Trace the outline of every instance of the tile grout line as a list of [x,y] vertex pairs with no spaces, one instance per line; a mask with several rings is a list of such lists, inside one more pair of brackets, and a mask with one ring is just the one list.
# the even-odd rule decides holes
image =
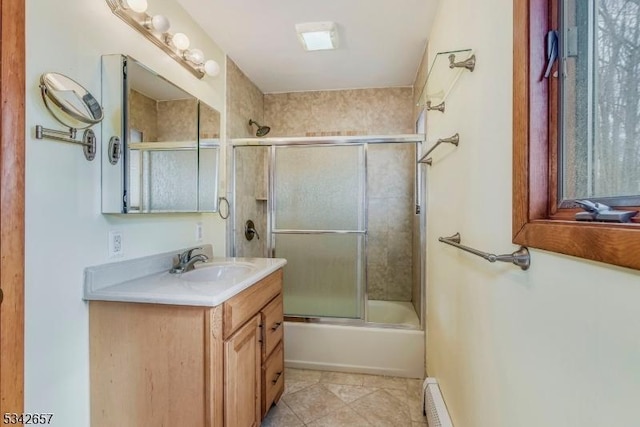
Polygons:
[[282,402],[290,411],[300,423],[304,426],[306,426],[306,423],[303,422],[298,415],[286,402],[287,401],[282,400]]
[[[327,371],[294,370],[287,377],[289,384],[306,383],[304,387],[292,393],[282,396],[281,400],[286,410],[294,416],[292,421],[299,426],[310,426],[325,418],[335,416],[336,412],[345,411],[351,411],[369,425],[371,421],[354,408],[362,401],[371,400],[373,394],[380,392],[383,400],[387,401],[400,410],[406,420],[413,425],[424,426],[424,418],[418,416],[413,404],[418,404],[419,397],[415,393],[416,389],[415,384],[420,383],[419,379],[414,380],[398,377]],[[317,385],[320,390],[333,398],[339,405],[316,417],[304,422],[301,417],[285,399],[289,396],[302,392]],[[363,395],[359,395],[358,389],[368,391]],[[292,375],[298,378],[291,382]],[[342,422],[340,426],[346,426]],[[350,400],[356,396],[355,400]],[[305,408],[297,408],[301,410]]]

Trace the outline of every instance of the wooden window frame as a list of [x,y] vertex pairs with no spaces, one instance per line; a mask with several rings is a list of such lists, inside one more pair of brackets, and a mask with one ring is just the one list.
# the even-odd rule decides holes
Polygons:
[[557,108],[551,100],[557,98],[557,86],[540,77],[546,61],[544,41],[547,31],[552,28],[558,28],[554,11],[557,0],[514,0],[513,55],[513,207],[512,228],[513,242],[521,245],[640,270],[640,224],[619,224],[586,222],[578,222],[572,219],[572,210],[557,209],[557,115],[550,109]]

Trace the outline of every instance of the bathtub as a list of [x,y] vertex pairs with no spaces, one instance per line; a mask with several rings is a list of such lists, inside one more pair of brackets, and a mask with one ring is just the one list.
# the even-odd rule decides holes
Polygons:
[[407,327],[420,328],[420,322],[413,305],[409,302],[373,300],[369,300],[367,317],[370,322],[397,325],[401,325]]
[[412,329],[398,329],[365,325],[361,326],[351,326],[321,323],[285,322],[284,336],[285,356],[285,366],[293,368],[325,370],[417,378],[423,379],[425,372],[425,331]]

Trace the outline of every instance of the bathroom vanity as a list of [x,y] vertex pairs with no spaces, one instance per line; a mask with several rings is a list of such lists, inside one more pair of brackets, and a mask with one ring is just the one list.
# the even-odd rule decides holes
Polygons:
[[91,426],[108,426],[258,426],[273,403],[278,401],[284,389],[282,270],[285,260],[255,258],[214,260],[182,275],[171,275],[165,271],[118,283],[116,277],[106,281],[89,268],[85,274],[85,299],[89,300],[90,336]]

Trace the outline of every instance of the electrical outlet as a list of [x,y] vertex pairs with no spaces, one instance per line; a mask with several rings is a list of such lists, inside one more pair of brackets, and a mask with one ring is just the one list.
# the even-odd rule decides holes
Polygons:
[[121,232],[117,231],[109,231],[108,236],[108,248],[109,258],[113,258],[122,257],[124,253],[123,248],[123,237]]
[[202,224],[203,223],[200,222],[196,223],[195,236],[196,243],[197,242],[202,242],[203,240],[203,231]]

